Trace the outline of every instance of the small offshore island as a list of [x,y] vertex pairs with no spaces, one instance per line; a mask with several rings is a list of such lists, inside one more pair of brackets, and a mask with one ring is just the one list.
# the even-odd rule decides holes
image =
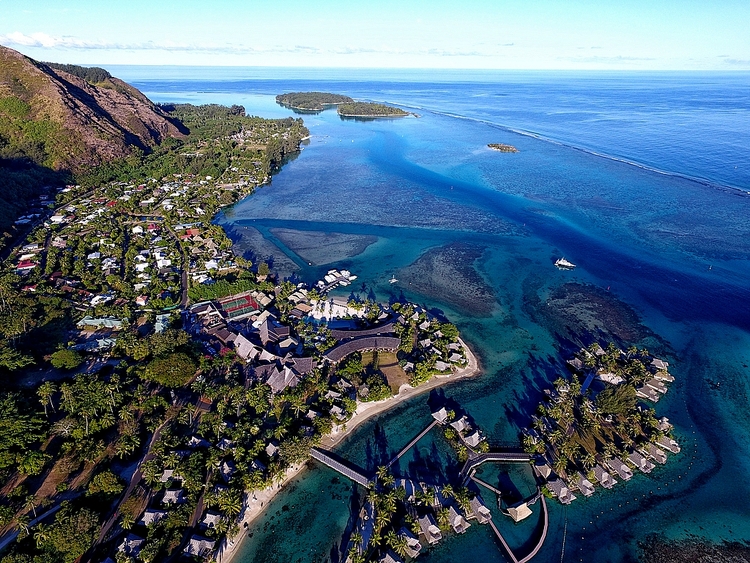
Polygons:
[[358,102],[347,96],[337,94],[321,92],[294,92],[277,95],[276,102],[280,105],[287,107],[301,113],[317,113],[336,106],[338,114],[343,118],[358,118],[362,119],[406,117],[413,114],[396,107],[384,104],[368,102]]
[[318,113],[336,105],[346,103],[355,102],[351,97],[343,95],[321,92],[292,92],[283,94],[276,95],[276,101],[279,105],[306,113]]
[[383,104],[367,102],[352,102],[339,105],[337,110],[339,115],[343,117],[380,118],[404,117],[412,114],[399,108]]

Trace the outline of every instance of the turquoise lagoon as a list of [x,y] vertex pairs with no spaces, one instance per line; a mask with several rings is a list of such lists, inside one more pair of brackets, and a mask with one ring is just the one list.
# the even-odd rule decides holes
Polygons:
[[[156,101],[241,103],[252,113],[272,117],[294,115],[273,103],[273,94],[294,90],[332,90],[365,99],[394,101],[419,110],[420,118],[344,122],[332,111],[303,116],[313,138],[267,185],[216,218],[234,238],[238,252],[269,260],[282,275],[313,282],[330,267],[347,268],[381,301],[405,297],[442,312],[455,322],[482,362],[482,376],[442,388],[437,394],[463,405],[494,443],[515,442],[545,388],[564,368],[565,355],[581,343],[615,334],[668,358],[677,381],[655,410],[673,421],[683,451],[664,467],[568,506],[550,503],[550,532],[538,561],[632,561],[638,558],[638,542],[655,531],[672,539],[693,536],[713,541],[750,539],[750,517],[747,512],[750,423],[746,408],[750,389],[750,200],[748,75],[645,75],[476,74],[432,80],[429,74],[394,74],[374,79],[332,71],[328,77],[297,80],[290,71],[276,79],[270,70],[199,72],[164,78],[131,68],[124,75]],[[241,546],[239,562],[340,561],[339,544],[363,491],[328,469],[314,464],[273,500]],[[429,420],[432,394],[418,397],[363,425],[337,448],[338,453],[370,469],[408,442]],[[448,538],[419,558],[427,563],[467,560],[507,561],[490,528],[474,524],[466,535]],[[456,462],[438,433],[426,437],[399,464],[397,472],[424,477],[456,470]],[[532,518],[517,525],[497,513],[495,519],[513,547],[523,549],[539,518],[538,505]],[[495,466],[482,469],[487,480],[509,479],[522,492],[531,486],[522,468]],[[310,254],[303,241],[320,233],[339,233],[363,244],[333,244]],[[579,266],[573,272],[556,271],[552,262],[563,255]],[[513,144],[519,154],[501,154],[485,148],[491,142]]]

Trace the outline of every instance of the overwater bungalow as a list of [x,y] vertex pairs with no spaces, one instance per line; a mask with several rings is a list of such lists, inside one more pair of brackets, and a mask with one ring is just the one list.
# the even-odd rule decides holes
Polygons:
[[656,462],[661,464],[665,464],[667,460],[667,457],[664,451],[654,445],[655,444],[648,443],[641,451],[643,454],[648,456],[655,460]]
[[474,448],[478,446],[484,439],[479,432],[480,431],[476,431],[471,434],[463,438],[464,443],[469,447]]
[[653,402],[658,402],[660,398],[660,395],[650,387],[644,385],[636,389],[636,395],[641,398],[646,399]]
[[406,544],[406,551],[408,556],[415,559],[420,552],[422,548],[422,546],[417,537],[409,530],[405,527],[402,527],[398,533],[399,537],[405,540]]
[[597,464],[592,468],[597,480],[601,486],[607,489],[611,489],[617,482],[601,465]]
[[448,412],[445,407],[441,407],[440,409],[436,411],[431,413],[432,417],[440,424],[445,424],[448,418]]
[[661,381],[655,377],[646,381],[646,385],[652,389],[662,394],[666,394],[668,387]]
[[673,453],[680,453],[681,449],[678,443],[674,440],[666,436],[662,436],[657,440],[656,444],[662,448],[667,450]]
[[487,524],[492,518],[492,514],[485,504],[481,496],[478,495],[470,500],[471,513],[467,515],[470,519],[474,516],[480,524]]
[[462,416],[461,418],[451,423],[450,422],[450,426],[456,430],[457,432],[461,433],[470,429],[470,426],[468,422],[468,418],[466,416]]
[[654,358],[651,363],[650,365],[657,370],[662,371],[667,371],[669,366],[669,363],[657,358]]
[[507,513],[516,523],[528,517],[533,513],[526,502],[522,502],[514,506],[507,508]]
[[619,457],[614,457],[606,462],[608,466],[620,476],[623,480],[627,481],[631,479],[633,475],[632,471]]
[[628,460],[636,466],[640,470],[645,473],[649,473],[653,470],[655,466],[645,457],[637,451],[633,451],[628,454]]
[[594,485],[584,476],[580,473],[578,473],[575,478],[575,482],[579,490],[584,496],[588,497],[594,494],[595,490]]
[[549,489],[558,499],[562,504],[567,505],[577,498],[570,490],[565,482],[559,478],[555,478],[546,483]]
[[379,560],[379,563],[404,563],[404,560],[392,551],[388,550]]
[[442,535],[438,526],[434,518],[431,514],[427,514],[417,519],[422,533],[430,545],[438,543],[442,539]]
[[454,506],[449,506],[449,522],[451,527],[455,533],[462,534],[466,532],[470,525],[464,517]]

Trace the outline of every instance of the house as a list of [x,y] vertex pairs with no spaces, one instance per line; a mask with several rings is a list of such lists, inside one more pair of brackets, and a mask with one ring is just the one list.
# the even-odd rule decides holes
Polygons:
[[169,469],[165,469],[160,477],[159,481],[162,483],[165,483],[171,480],[178,480],[182,478],[179,475],[175,470]]
[[123,553],[126,555],[134,558],[138,556],[146,540],[132,533],[127,535],[125,539],[118,545],[118,551]]
[[473,517],[477,519],[480,524],[487,524],[492,518],[492,514],[483,501],[482,497],[478,495],[470,500],[471,513],[469,517]]
[[131,230],[133,234],[143,234],[144,232],[144,230],[142,226],[136,225]]
[[145,526],[149,526],[158,522],[162,519],[167,516],[168,512],[164,510],[151,509],[147,509],[144,513],[139,523]]
[[440,372],[444,372],[450,370],[451,366],[441,360],[439,360],[435,362],[435,369]]
[[183,554],[204,558],[208,556],[213,552],[215,545],[215,541],[204,537],[194,535],[192,536],[183,550]]
[[462,534],[466,532],[470,525],[464,517],[463,515],[458,512],[454,506],[449,506],[449,522],[451,527],[455,533]]
[[596,478],[600,485],[607,489],[611,489],[617,482],[600,464],[596,464],[593,469],[594,474]]
[[220,471],[221,475],[225,482],[229,483],[236,471],[236,467],[234,462],[230,461],[224,461],[220,466]]
[[398,534],[406,543],[406,552],[409,557],[414,558],[421,552],[422,546],[417,537],[409,530],[405,527],[403,527],[399,530]]
[[562,504],[567,505],[577,498],[569,489],[564,481],[559,478],[554,478],[546,483],[548,488],[553,495],[555,495]]
[[277,455],[279,448],[278,444],[274,441],[270,441],[272,442],[269,442],[265,449],[266,453],[270,459]]
[[183,489],[167,489],[164,493],[162,503],[166,505],[175,504],[182,504],[186,501],[183,496]]
[[215,529],[220,522],[223,515],[213,512],[209,511],[205,513],[204,517],[201,521],[201,524],[207,528]]
[[148,301],[148,296],[144,295],[141,295],[136,298],[135,302],[137,306],[141,306],[142,307],[146,305]]
[[433,516],[431,514],[427,514],[418,518],[418,522],[421,531],[430,545],[438,543],[442,539],[442,535]]
[[513,522],[518,522],[528,517],[533,513],[526,502],[522,502],[514,506],[507,508],[507,514],[515,521]]

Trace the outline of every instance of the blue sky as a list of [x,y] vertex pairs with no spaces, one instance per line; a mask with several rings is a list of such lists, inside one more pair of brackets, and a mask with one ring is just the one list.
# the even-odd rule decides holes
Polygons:
[[121,0],[0,0],[0,43],[37,59],[80,64],[127,64],[421,68],[689,70],[750,70],[750,0],[470,0],[458,1],[384,0],[369,2],[279,0],[262,2],[255,0]]

